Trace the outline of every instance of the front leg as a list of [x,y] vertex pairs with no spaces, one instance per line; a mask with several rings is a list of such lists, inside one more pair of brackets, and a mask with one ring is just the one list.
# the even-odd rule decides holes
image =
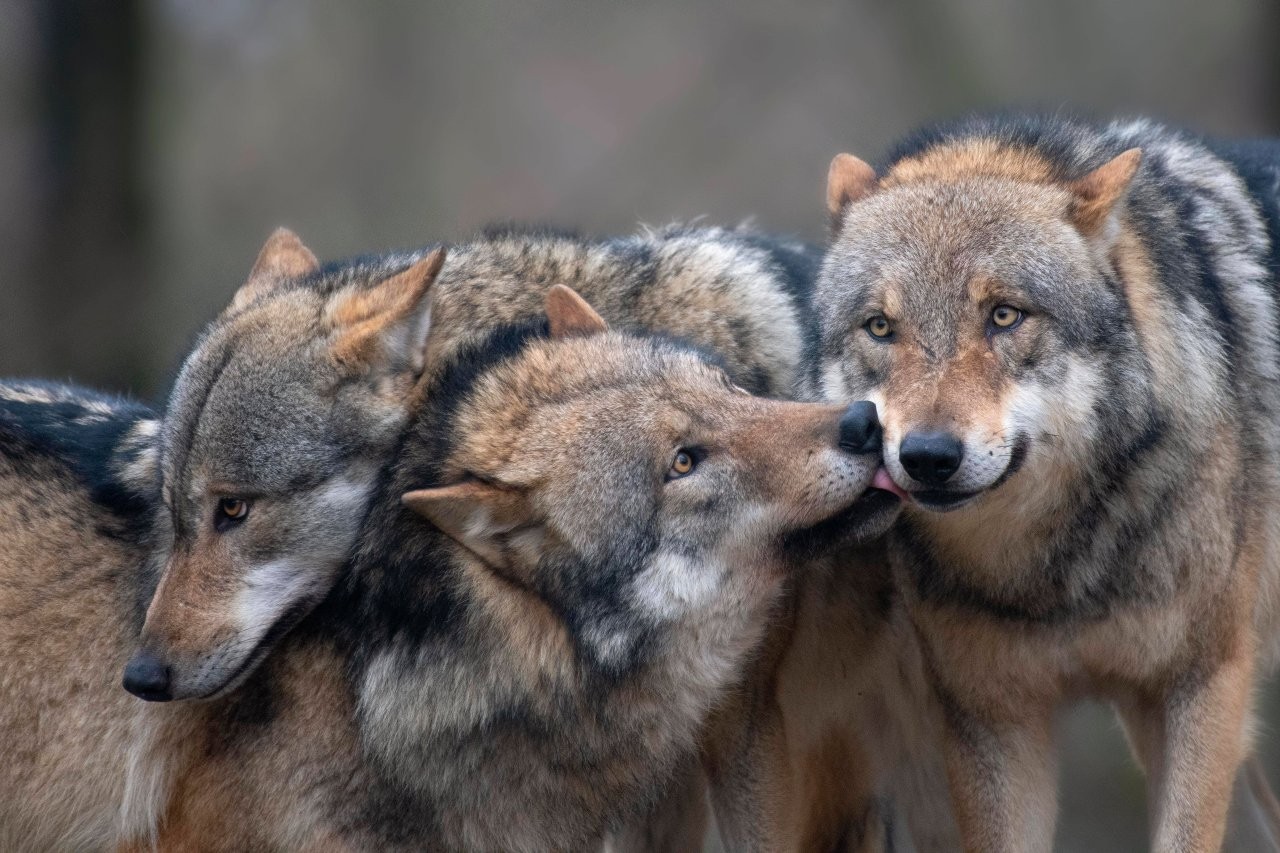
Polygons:
[[952,700],[944,700],[947,718],[945,743],[948,777],[965,850],[971,853],[1047,853],[1051,850],[1056,816],[1056,761],[1052,732],[1052,708],[1038,708],[1015,718],[1001,718],[969,708],[961,708]]
[[1209,672],[1183,678],[1166,691],[1157,711],[1163,715],[1163,721],[1149,723],[1149,730],[1164,732],[1158,777],[1151,779],[1155,828],[1153,849],[1159,853],[1215,853],[1222,848],[1231,790],[1242,758],[1247,752],[1247,725],[1253,673],[1252,644],[1244,639],[1234,644],[1236,651]]

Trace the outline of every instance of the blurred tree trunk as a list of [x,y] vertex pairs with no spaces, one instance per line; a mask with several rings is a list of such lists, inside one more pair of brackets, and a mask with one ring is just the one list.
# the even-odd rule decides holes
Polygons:
[[142,137],[145,125],[142,109],[143,53],[142,3],[138,0],[35,0],[41,54],[35,84],[38,88],[44,197],[39,199],[44,227],[35,237],[31,323],[25,332],[44,353],[43,370],[56,378],[74,374],[77,380],[114,388],[139,387],[147,378],[146,329],[140,295],[146,292],[145,234],[147,226]]

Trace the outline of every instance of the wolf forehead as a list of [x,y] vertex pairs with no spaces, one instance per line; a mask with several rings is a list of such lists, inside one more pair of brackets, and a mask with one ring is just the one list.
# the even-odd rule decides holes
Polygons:
[[592,337],[567,341],[531,340],[520,354],[499,364],[478,380],[455,420],[464,435],[496,421],[519,426],[527,413],[542,407],[597,401],[634,405],[617,411],[616,427],[633,420],[647,421],[647,411],[657,406],[678,407],[705,388],[723,390],[733,387],[727,374],[715,359],[678,341],[648,337],[636,337],[620,332],[610,332]]
[[[314,324],[299,316],[277,326],[294,332],[286,339],[262,317],[256,323],[234,317],[210,330],[184,367],[167,410],[162,438],[163,467],[168,477],[186,478],[194,473],[187,466],[196,458],[208,467],[201,472],[210,479],[233,483],[253,483],[266,490],[291,488],[308,469],[297,462],[332,463],[351,449],[345,439],[358,435],[357,424],[342,430],[340,406],[335,405],[337,369],[326,369],[326,359],[315,355],[321,346],[320,327],[318,296],[301,294],[275,298],[266,310],[316,316]],[[315,334],[306,333],[314,325]]]
[[1067,220],[1071,197],[1062,185],[1041,183],[1041,175],[1055,172],[1046,160],[1043,171],[1016,168],[984,170],[982,158],[1042,161],[1037,153],[986,145],[982,139],[968,147],[959,144],[947,156],[960,162],[953,168],[927,167],[915,162],[892,169],[878,192],[846,208],[815,287],[817,301],[829,307],[818,317],[824,336],[843,334],[865,322],[867,311],[892,315],[904,312],[958,323],[966,319],[953,308],[958,301],[991,305],[1006,299],[1020,303],[1014,307],[1050,313],[1084,334],[1110,325],[1106,312],[1123,302],[1119,286],[1105,270],[1094,265],[1085,242]]

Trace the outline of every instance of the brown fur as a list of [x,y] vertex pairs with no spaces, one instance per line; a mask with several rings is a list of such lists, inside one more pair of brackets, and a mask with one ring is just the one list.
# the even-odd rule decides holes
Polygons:
[[739,689],[717,711],[706,750],[714,802],[727,849],[782,851],[884,851],[906,846],[919,851],[950,851],[959,844],[943,775],[942,756],[933,733],[940,725],[939,710],[932,702],[914,633],[894,592],[885,554],[878,543],[827,557],[800,574],[782,612],[776,616],[763,650]]
[[[130,711],[135,701],[119,688],[118,674],[129,654],[132,627],[119,618],[134,607],[119,579],[120,568],[145,559],[125,542],[102,538],[97,530],[115,527],[115,519],[91,501],[72,475],[52,461],[31,460],[19,468],[0,455],[0,486],[7,498],[0,505],[0,529],[5,530],[0,556],[0,648],[4,649],[6,678],[27,685],[23,696],[0,702],[0,738],[5,758],[0,764],[0,847],[11,852],[80,848],[116,828],[125,780],[120,755],[130,736]],[[102,780],[100,785],[87,789],[68,784],[78,774]],[[73,810],[65,808],[68,789],[79,795]]]

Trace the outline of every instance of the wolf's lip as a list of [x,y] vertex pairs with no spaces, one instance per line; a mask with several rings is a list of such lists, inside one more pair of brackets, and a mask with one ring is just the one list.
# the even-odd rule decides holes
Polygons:
[[905,501],[910,499],[909,494],[895,483],[892,478],[884,467],[880,467],[876,471],[869,488],[876,489],[891,493],[896,496],[901,500]]
[[937,511],[947,511],[956,509],[978,496],[979,492],[957,492],[941,490],[923,490],[910,493],[910,499],[925,508]]

